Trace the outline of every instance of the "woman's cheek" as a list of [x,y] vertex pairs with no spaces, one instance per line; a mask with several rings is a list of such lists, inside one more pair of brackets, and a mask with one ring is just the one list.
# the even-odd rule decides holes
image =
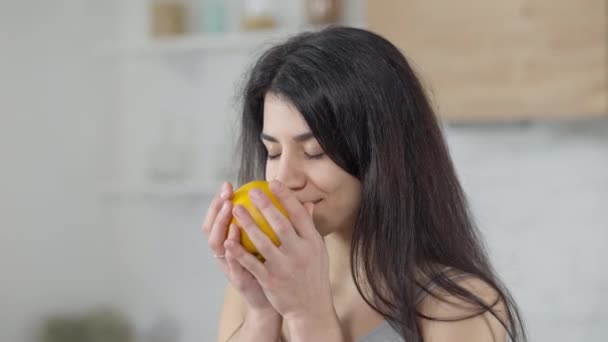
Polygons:
[[273,164],[275,163],[270,163],[267,161],[266,160],[265,175],[266,181],[271,181],[271,180],[276,178],[276,172],[275,167]]

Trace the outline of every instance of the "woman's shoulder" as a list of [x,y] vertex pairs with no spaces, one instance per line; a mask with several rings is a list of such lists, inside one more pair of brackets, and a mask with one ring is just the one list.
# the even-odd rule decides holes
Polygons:
[[[468,300],[466,300],[444,288],[431,278],[425,282],[425,287],[420,289],[420,295],[418,303],[418,309],[422,311],[426,311],[430,313],[443,314],[447,315],[451,313],[466,313],[471,314],[479,311],[479,305]],[[452,268],[443,273],[444,276],[459,287],[470,293],[482,301],[489,306],[496,306],[500,304],[501,300],[499,291],[481,278],[473,274],[468,273]],[[438,317],[445,317],[443,315]]]
[[[461,297],[453,293],[431,281],[422,290],[423,295],[417,305],[417,309],[421,316],[420,325],[425,341],[454,341],[459,340],[476,341],[504,341],[506,336],[506,330],[500,321],[492,313],[473,301]],[[491,308],[500,319],[506,322],[506,307],[498,290],[479,277],[453,268],[445,268],[444,275],[458,286],[471,294]]]

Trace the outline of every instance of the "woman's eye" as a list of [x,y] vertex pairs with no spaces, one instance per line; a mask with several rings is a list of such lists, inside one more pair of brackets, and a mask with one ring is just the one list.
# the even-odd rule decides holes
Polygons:
[[322,159],[325,154],[326,153],[321,153],[310,155],[312,154],[305,153],[307,159]]
[[[325,153],[311,154],[309,154],[305,152],[304,154],[306,158],[307,159],[311,160],[315,160],[322,159],[325,155]],[[282,155],[280,154],[281,153],[272,155],[273,154],[268,153],[267,158],[269,160],[275,160],[277,159]]]

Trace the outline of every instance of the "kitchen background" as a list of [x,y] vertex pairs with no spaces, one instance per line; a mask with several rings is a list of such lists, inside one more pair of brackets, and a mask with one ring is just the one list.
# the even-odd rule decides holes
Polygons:
[[266,46],[298,31],[333,22],[374,29],[392,39],[410,56],[426,82],[438,109],[456,165],[497,269],[520,304],[532,341],[605,341],[608,336],[608,271],[605,245],[608,240],[608,16],[606,0],[557,1],[427,1],[423,2],[343,0],[337,9],[321,6],[334,1],[221,0],[160,1],[78,0],[32,1],[0,1],[0,145],[2,160],[0,234],[0,341],[142,341],[185,342],[214,341],[225,280],[215,264],[199,228],[210,197],[223,180],[234,178],[233,147],[239,88],[248,67]]

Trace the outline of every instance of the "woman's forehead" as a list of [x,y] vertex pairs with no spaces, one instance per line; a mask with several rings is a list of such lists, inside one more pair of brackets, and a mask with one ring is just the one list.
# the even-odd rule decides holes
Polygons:
[[264,101],[263,126],[263,133],[265,134],[279,139],[294,138],[310,132],[310,128],[299,111],[295,107],[291,102],[281,97],[269,93],[265,97]]

